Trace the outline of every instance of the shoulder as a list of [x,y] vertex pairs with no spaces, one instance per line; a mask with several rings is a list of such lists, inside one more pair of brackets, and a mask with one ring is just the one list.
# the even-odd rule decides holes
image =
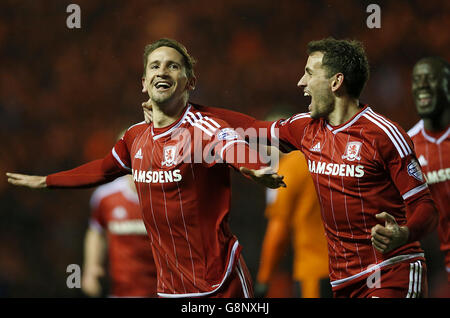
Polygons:
[[297,121],[308,122],[313,120],[313,119],[310,114],[311,113],[299,113],[292,116],[285,120],[281,120],[280,124],[287,123],[291,124]]
[[410,137],[412,138],[420,133],[423,127],[423,120],[421,120],[418,122],[407,132]]
[[184,117],[182,121],[195,129],[201,130],[202,132],[211,137],[216,134],[225,133],[233,131],[228,123],[217,115],[205,110],[206,107],[202,106],[194,105],[190,105],[190,106]]
[[376,136],[374,136],[379,142],[379,146],[387,151],[393,148],[397,151],[401,158],[402,158],[412,153],[412,142],[410,138],[403,128],[397,123],[380,114],[375,112],[371,108],[367,108],[369,109],[363,115],[371,125],[366,128]]
[[103,200],[104,200],[112,195],[117,193],[121,193],[126,185],[126,181],[123,176],[109,183],[100,186],[96,188],[91,197],[90,202],[91,209],[97,209]]
[[144,121],[141,122],[137,123],[136,123],[130,126],[126,131],[123,137],[131,137],[129,136],[135,137],[135,136],[149,127],[151,126]]

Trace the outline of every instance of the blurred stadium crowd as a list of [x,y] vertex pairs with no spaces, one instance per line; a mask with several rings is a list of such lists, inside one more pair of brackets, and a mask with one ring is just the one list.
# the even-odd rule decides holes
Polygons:
[[[141,91],[142,55],[145,44],[162,37],[170,37],[182,42],[196,59],[197,88],[191,96],[192,101],[207,105],[231,108],[262,118],[276,107],[287,107],[296,112],[307,111],[306,99],[296,85],[302,74],[306,58],[305,48],[308,41],[329,36],[357,39],[364,42],[371,66],[371,77],[361,100],[400,124],[407,130],[417,121],[410,90],[411,71],[415,62],[423,56],[438,55],[450,60],[450,1],[374,1],[381,6],[381,29],[369,29],[366,24],[368,1],[259,1],[255,0],[199,1],[118,1],[83,0],[71,1],[22,1],[2,0],[0,4],[0,135],[3,145],[0,149],[0,170],[41,175],[73,167],[86,161],[102,157],[110,150],[119,131],[143,119],[140,104],[147,98]],[[88,200],[92,190],[72,191],[33,191],[10,187],[5,177],[0,183],[0,297],[75,297],[81,295],[79,291],[68,289],[66,285],[66,267],[70,264],[82,264],[82,242],[89,215]],[[243,252],[250,270],[255,278],[264,230],[264,189],[234,175],[231,225],[244,248]],[[430,296],[438,295],[444,269],[437,241],[431,237],[425,245],[429,246]],[[66,25],[66,6],[75,2],[81,7],[81,29],[69,29]]]

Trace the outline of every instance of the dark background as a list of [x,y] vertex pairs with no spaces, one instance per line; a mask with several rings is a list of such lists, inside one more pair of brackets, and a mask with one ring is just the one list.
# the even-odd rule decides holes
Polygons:
[[[307,100],[296,86],[302,74],[307,57],[305,51],[307,42],[329,36],[357,39],[364,43],[371,66],[371,76],[361,100],[401,124],[407,131],[418,119],[414,109],[410,91],[411,69],[418,59],[427,55],[438,55],[450,60],[450,1],[437,1],[260,1],[238,0],[216,1],[100,1],[96,0],[58,1],[54,0],[18,1],[2,0],[0,4],[0,137],[0,170],[3,176],[6,171],[40,175],[71,168],[84,162],[102,157],[110,150],[118,134],[122,129],[142,120],[140,105],[147,97],[141,93],[142,56],[144,45],[163,37],[175,38],[186,45],[189,51],[198,61],[196,68],[197,88],[191,96],[192,102],[238,110],[263,119],[273,108],[290,107],[297,112],[306,112]],[[4,177],[0,183],[0,297],[75,297],[82,294],[66,287],[66,269],[69,264],[82,264],[82,244],[89,214],[88,201],[92,190],[33,191],[10,186]],[[243,252],[254,279],[258,267],[260,248],[265,227],[264,213],[264,189],[234,174],[231,225],[244,248]],[[430,295],[437,297],[446,278],[435,236],[430,236],[425,243],[428,253]],[[368,29],[366,7],[373,2],[381,5],[381,29]],[[66,8],[71,2],[81,6],[81,29],[68,29]]]

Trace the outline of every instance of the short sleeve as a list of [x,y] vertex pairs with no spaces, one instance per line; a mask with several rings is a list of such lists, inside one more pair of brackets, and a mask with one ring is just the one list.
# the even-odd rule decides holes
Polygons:
[[267,165],[262,163],[258,151],[250,148],[248,143],[240,132],[230,127],[228,123],[219,119],[211,119],[216,124],[216,128],[211,136],[207,139],[207,143],[204,147],[205,151],[205,160],[207,165],[213,165],[217,163],[226,163],[238,169],[239,167],[244,166],[251,169],[259,169]]
[[392,123],[390,123],[390,134],[385,137],[381,142],[380,147],[380,152],[391,178],[404,201],[414,198],[414,196],[428,189],[421,167],[416,157],[412,141],[403,129]]
[[308,125],[312,119],[309,113],[300,113],[285,119],[281,119],[272,123],[270,127],[271,145],[278,148],[284,152],[289,152],[297,149],[301,151],[301,143],[306,130]]
[[117,142],[114,146],[111,151],[114,158],[116,162],[125,172],[130,173],[131,171],[131,166],[130,149],[133,142],[135,138],[137,132],[141,131],[146,126],[145,121],[137,124],[130,127],[121,138]]

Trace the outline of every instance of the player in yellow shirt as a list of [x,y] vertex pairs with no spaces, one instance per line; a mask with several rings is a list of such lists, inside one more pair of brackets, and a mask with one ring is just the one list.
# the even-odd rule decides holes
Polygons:
[[294,252],[293,269],[293,279],[295,284],[297,297],[307,298],[332,297],[331,288],[328,276],[328,258],[327,245],[320,213],[320,208],[312,180],[308,170],[306,161],[302,153],[295,151],[281,157],[279,165],[279,174],[283,175],[287,187],[274,190],[269,189],[267,193],[267,205],[265,213],[268,220],[267,228],[262,247],[261,258],[255,289],[255,296],[264,297],[267,293],[272,277],[288,247],[291,238]]

